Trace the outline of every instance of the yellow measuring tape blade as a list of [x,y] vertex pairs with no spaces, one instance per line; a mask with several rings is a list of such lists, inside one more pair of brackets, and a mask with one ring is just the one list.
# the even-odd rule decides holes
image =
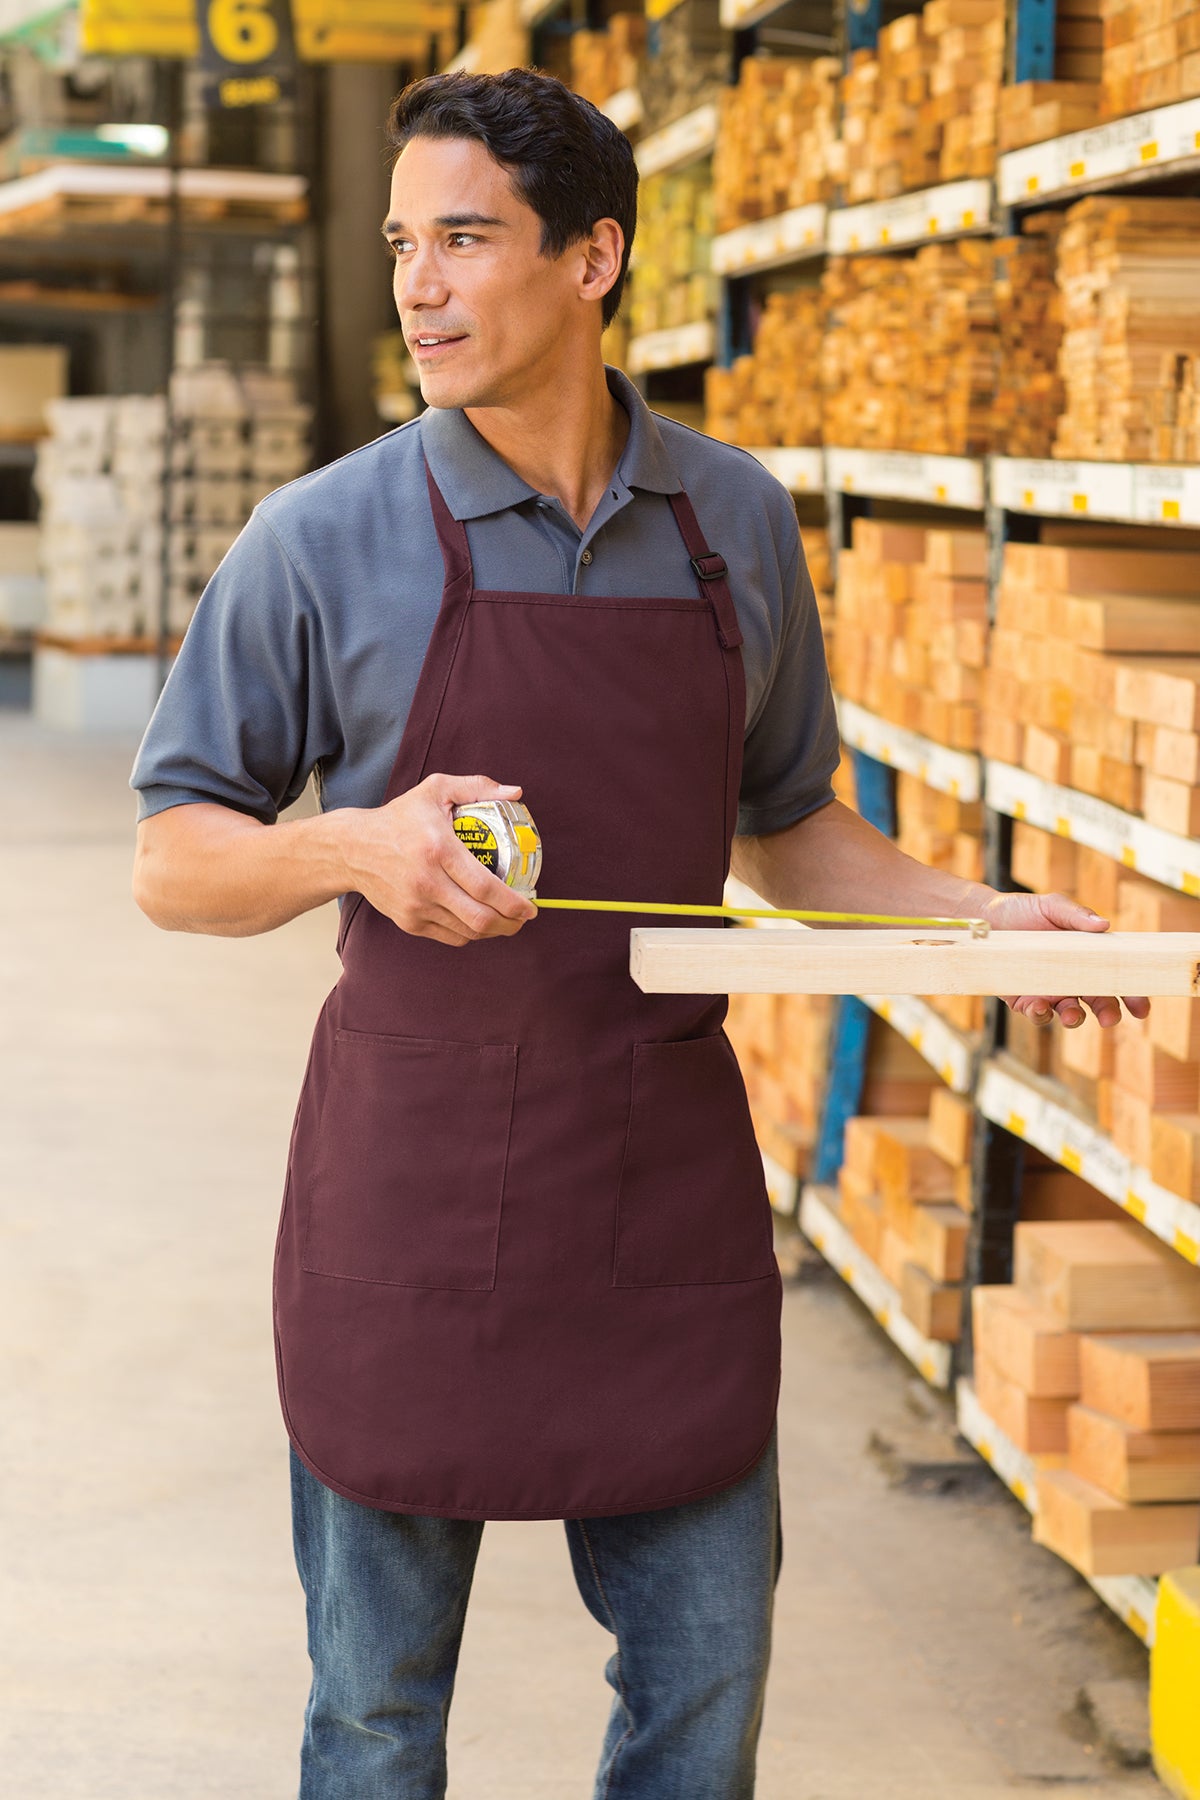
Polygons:
[[711,905],[556,899],[531,897],[538,909],[549,909],[730,918],[787,919],[813,923],[865,924],[887,926],[967,930],[975,937],[987,936],[989,929],[988,922],[978,918],[919,917],[868,913],[795,909],[748,908],[725,905]]

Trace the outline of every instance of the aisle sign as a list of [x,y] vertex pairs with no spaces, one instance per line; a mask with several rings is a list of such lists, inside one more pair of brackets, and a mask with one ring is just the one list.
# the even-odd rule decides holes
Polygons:
[[209,105],[232,108],[272,104],[294,93],[295,54],[288,0],[199,0],[197,14],[200,33],[200,64],[205,76],[205,98]]

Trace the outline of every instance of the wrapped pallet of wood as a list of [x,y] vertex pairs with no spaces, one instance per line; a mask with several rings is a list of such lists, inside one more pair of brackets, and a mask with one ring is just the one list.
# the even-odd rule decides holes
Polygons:
[[707,103],[716,103],[727,83],[733,35],[721,27],[719,0],[683,0],[655,23],[655,41],[642,58],[638,81],[643,107],[643,127],[648,132],[656,131]]
[[1103,21],[1101,71],[1103,116],[1113,118],[1149,108],[1162,106],[1200,94],[1200,4],[1195,0],[1176,0],[1172,6],[1147,5],[1144,0],[1099,0]]
[[822,442],[822,396],[819,381],[819,348],[823,331],[825,300],[820,287],[803,287],[771,294],[766,298],[751,354],[736,359],[730,368],[712,367],[705,373],[706,432],[727,442],[751,446],[816,446]]
[[828,155],[837,133],[836,115],[840,64],[833,57],[808,60],[748,57],[741,64],[736,87],[726,88],[720,97],[720,125],[713,169],[718,231],[728,231],[744,223],[833,197],[833,180]]
[[1156,434],[1157,397],[1163,378],[1164,357],[1200,354],[1200,314],[1195,301],[1200,288],[1200,201],[1186,198],[1091,197],[1071,208],[1058,242],[1057,280],[1064,298],[1064,331],[1060,365],[1067,395],[1054,446],[1055,457],[1103,460],[1153,460],[1162,443]]

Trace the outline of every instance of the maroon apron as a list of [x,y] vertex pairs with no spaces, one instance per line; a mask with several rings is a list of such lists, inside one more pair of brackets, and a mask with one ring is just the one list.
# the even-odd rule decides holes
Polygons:
[[[771,1213],[740,1070],[723,1028],[725,997],[642,994],[629,975],[630,916],[545,912],[515,935],[454,948],[404,932],[357,894],[344,900],[338,945],[343,971],[317,1022],[295,1120],[275,1258],[274,1299],[280,1397],[289,1435],[305,1465],[334,1491],[378,1509],[472,1519],[588,1517],[664,1508],[703,1497],[744,1477],[766,1449],[778,1404],[781,1282],[772,1247]],[[736,822],[746,709],[741,637],[722,559],[709,553],[685,493],[667,496],[697,575],[697,593],[662,599],[475,590],[467,536],[429,475],[429,489],[446,571],[442,602],[386,794],[389,801],[436,772],[518,782],[544,840],[543,896],[719,903]]]

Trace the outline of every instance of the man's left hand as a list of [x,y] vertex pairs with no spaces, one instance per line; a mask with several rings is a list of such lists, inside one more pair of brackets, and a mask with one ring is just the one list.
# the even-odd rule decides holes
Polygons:
[[[983,906],[982,915],[993,929],[1014,930],[1078,930],[1100,933],[1109,929],[1109,922],[1088,908],[1059,893],[1042,894],[1010,893],[997,895]],[[1003,997],[1010,1008],[1043,1025],[1056,1016],[1065,1027],[1074,1028],[1083,1023],[1088,1007],[1102,1027],[1114,1026],[1121,1018],[1121,1000],[1112,996],[1060,996],[1024,995]],[[1150,1003],[1146,997],[1126,997],[1124,1003],[1132,1017],[1143,1019],[1149,1015]]]

